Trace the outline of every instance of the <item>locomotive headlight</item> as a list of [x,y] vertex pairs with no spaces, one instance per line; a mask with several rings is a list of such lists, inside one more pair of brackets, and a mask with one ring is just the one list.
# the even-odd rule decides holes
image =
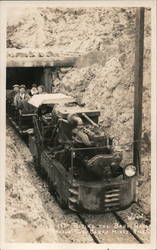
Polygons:
[[127,165],[124,169],[124,172],[127,177],[131,177],[135,176],[136,172],[136,167],[135,166],[130,164],[131,165]]

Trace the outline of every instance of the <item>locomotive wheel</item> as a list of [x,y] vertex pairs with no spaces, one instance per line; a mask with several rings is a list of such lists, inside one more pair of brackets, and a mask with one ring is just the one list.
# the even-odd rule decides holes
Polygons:
[[40,167],[40,175],[43,180],[47,180],[47,174],[44,168],[42,167]]
[[46,179],[47,175],[46,170],[45,172],[44,167],[43,169],[40,163],[40,160],[35,157],[33,157],[35,168],[36,171],[40,177],[44,180]]
[[68,208],[67,207],[67,206],[65,202],[61,197],[57,191],[57,189],[56,191],[57,187],[53,186],[53,184],[49,176],[47,179],[48,187],[48,189],[50,193],[51,194],[52,194],[59,205],[62,209]]
[[78,136],[80,142],[82,142],[86,145],[88,146],[92,144],[91,143],[88,137],[88,135],[81,131],[78,131],[76,135],[77,136]]
[[36,172],[38,173],[41,178],[41,169],[39,160],[35,157],[33,157],[34,164]]
[[55,189],[55,195],[56,199],[58,202],[61,208],[63,209],[67,208],[67,206],[65,202],[57,191]]
[[50,177],[48,177],[47,180],[48,188],[49,192],[53,195],[54,193],[54,189],[52,183],[50,179]]

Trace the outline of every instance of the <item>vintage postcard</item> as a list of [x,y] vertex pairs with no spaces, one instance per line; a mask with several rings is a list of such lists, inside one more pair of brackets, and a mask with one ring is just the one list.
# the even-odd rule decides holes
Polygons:
[[1,209],[0,250],[67,249],[156,249],[156,106],[156,1],[126,1],[1,1],[0,6],[1,44],[0,62],[1,68],[0,78],[1,120]]

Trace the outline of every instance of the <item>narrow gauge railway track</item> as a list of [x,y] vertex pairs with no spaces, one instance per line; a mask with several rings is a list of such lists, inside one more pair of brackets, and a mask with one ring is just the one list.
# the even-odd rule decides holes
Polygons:
[[[75,212],[71,213],[72,218],[73,217],[77,217],[82,225],[83,225],[89,236],[90,239],[91,237],[91,242],[93,242],[97,244],[112,243],[133,243],[137,244],[137,243],[141,244],[146,243],[139,236],[125,221],[117,212],[109,213],[101,215],[84,214],[74,213]],[[26,141],[22,139],[24,141],[26,146],[28,147],[28,145]],[[119,225],[119,228],[117,228],[117,225]],[[17,133],[15,134],[19,136]],[[87,242],[89,242],[88,239]],[[105,226],[105,231],[104,229]]]
[[132,234],[132,235],[140,244],[144,244],[143,240],[139,238],[139,237],[127,224],[122,218],[123,217],[119,216],[116,212],[113,212],[113,213],[116,218],[118,222],[119,220],[119,222],[122,226],[126,226],[125,227],[128,231],[128,232]]
[[[117,214],[116,212],[112,212],[111,215],[114,216],[117,222],[121,226],[124,228],[125,228],[126,232],[124,233],[123,231],[123,234],[128,235],[130,236],[126,236],[133,239],[134,243],[137,243],[144,244],[143,240],[139,238],[139,237],[127,224],[122,218],[122,217]],[[98,238],[100,237],[94,234],[92,229],[90,227],[86,222],[86,219],[80,214],[78,213],[76,214],[80,220],[86,228],[88,232],[92,238],[95,243],[100,244],[105,243],[105,239],[104,237],[104,242],[102,242],[102,239]]]

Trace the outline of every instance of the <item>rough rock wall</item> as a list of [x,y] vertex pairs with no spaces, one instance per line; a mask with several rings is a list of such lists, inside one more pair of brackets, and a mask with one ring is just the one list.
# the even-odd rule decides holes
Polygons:
[[[123,145],[132,142],[133,134],[133,106],[134,84],[135,54],[135,9],[113,9],[109,11],[106,9],[107,18],[104,14],[103,20],[99,19],[100,24],[105,26],[103,28],[106,33],[99,34],[100,42],[96,49],[86,55],[79,58],[75,68],[71,69],[65,76],[61,77],[61,80],[58,79],[53,83],[60,86],[60,90],[81,98],[81,101],[90,107],[101,109],[101,123],[107,134],[113,135],[118,143]],[[150,36],[151,32],[150,27],[150,10],[145,10],[145,19],[144,64],[144,78],[143,101],[143,131],[142,135],[143,141],[143,151],[150,151]],[[105,43],[105,35],[108,39],[109,43]],[[106,27],[111,30],[107,34]]]
[[[12,8],[8,13],[9,17],[8,22],[8,47],[24,48],[27,47],[53,47],[54,50],[67,51],[84,51],[88,52],[97,48],[104,50],[109,45],[113,46],[112,50],[117,47],[116,39],[121,37],[121,35],[125,33],[126,40],[130,40],[131,35],[133,34],[134,26],[134,19],[135,11],[130,8],[125,9],[117,8],[74,8],[76,9],[64,8],[57,9],[53,8],[20,8],[20,10]],[[121,50],[124,49],[123,45],[125,41],[121,40]]]
[[85,68],[79,69],[74,69],[63,77],[62,81],[62,85],[64,89],[68,93],[72,94],[77,97],[79,93],[80,101],[84,103],[90,108],[98,108],[101,112],[100,123],[106,133],[111,135],[115,137],[115,141],[121,144],[129,143],[132,141],[133,131],[133,88],[131,84],[126,81],[126,76],[124,71],[121,67],[121,63],[114,57],[106,63],[104,67],[100,65],[96,64]]

